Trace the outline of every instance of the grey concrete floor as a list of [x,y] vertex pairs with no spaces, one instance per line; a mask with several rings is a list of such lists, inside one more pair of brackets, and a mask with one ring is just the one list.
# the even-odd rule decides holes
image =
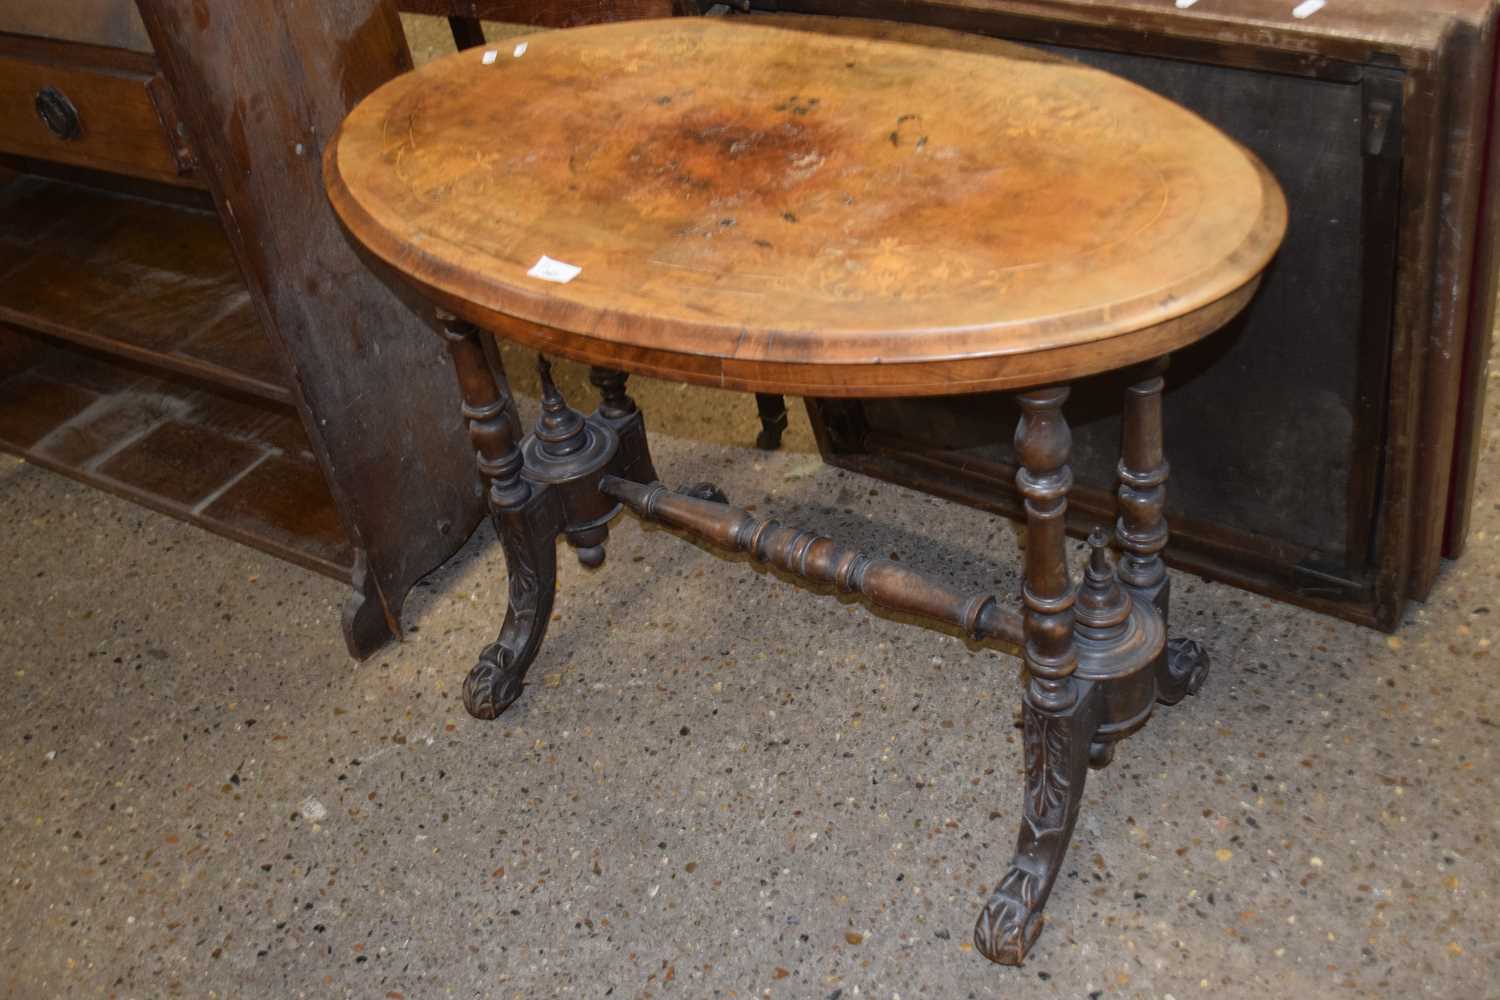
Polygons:
[[[552,632],[522,700],[492,724],[468,719],[459,702],[461,679],[503,608],[504,562],[488,526],[411,597],[407,641],[361,664],[347,658],[337,628],[342,586],[12,459],[0,464],[3,563],[0,788],[0,981],[10,996],[910,997],[1493,996],[1496,707],[1490,675],[1500,575],[1500,392],[1494,395],[1472,547],[1394,638],[1183,575],[1173,581],[1180,628],[1211,645],[1215,671],[1202,695],[1157,716],[1107,770],[1091,774],[1078,830],[1033,957],[1021,971],[990,966],[967,943],[975,911],[1008,859],[1021,804],[1015,661],[806,590],[622,516],[601,571],[564,559]],[[978,587],[1015,592],[1014,526],[971,510],[821,465],[799,410],[782,453],[749,450],[756,423],[750,398],[636,379],[660,467],[672,480],[715,479],[738,500]],[[565,387],[586,400],[581,370],[563,365]]]
[[[1021,807],[1016,662],[799,587],[621,517],[600,571],[564,559],[551,634],[522,699],[492,724],[468,719],[458,699],[462,678],[504,607],[504,563],[489,527],[415,592],[406,610],[407,641],[361,664],[347,658],[338,633],[341,585],[12,459],[0,459],[1,560],[9,583],[0,589],[0,985],[9,997],[876,997],[1493,997],[1496,959],[1496,701],[1491,675],[1500,599],[1500,394],[1493,391],[1471,550],[1391,637],[1186,576],[1174,578],[1176,627],[1210,644],[1215,670],[1201,696],[1160,714],[1090,781],[1066,869],[1048,907],[1049,924],[1024,970],[990,966],[968,944],[974,914],[1008,859]],[[636,379],[660,469],[673,481],[715,479],[738,501],[975,586],[1014,593],[1016,528],[980,513],[821,465],[799,409],[782,453],[756,453],[751,399]],[[562,366],[576,402],[587,400],[578,368]]]

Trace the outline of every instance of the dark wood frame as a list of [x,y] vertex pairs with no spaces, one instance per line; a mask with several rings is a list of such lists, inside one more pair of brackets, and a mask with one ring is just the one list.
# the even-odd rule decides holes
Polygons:
[[[1394,3],[1377,3],[1351,15],[1359,30],[1330,33],[1325,26],[1289,21],[1269,27],[1239,0],[1185,13],[1129,0],[1080,0],[935,3],[923,0],[783,0],[755,4],[756,10],[874,17],[943,26],[1015,40],[1135,53],[1319,78],[1362,79],[1371,97],[1391,104],[1387,138],[1399,138],[1400,212],[1385,229],[1399,263],[1391,302],[1367,301],[1370,315],[1390,309],[1394,334],[1389,348],[1359,373],[1364,385],[1388,385],[1386,426],[1360,443],[1366,463],[1379,472],[1357,487],[1382,497],[1374,524],[1351,526],[1351,531],[1369,530],[1378,538],[1370,591],[1330,600],[1318,591],[1343,589],[1345,581],[1292,567],[1291,552],[1206,523],[1179,522],[1169,562],[1192,571],[1382,629],[1397,627],[1408,599],[1427,596],[1444,557],[1461,554],[1467,532],[1496,287],[1494,234],[1476,229],[1475,218],[1495,219],[1496,210],[1481,181],[1496,169],[1487,157],[1496,115],[1494,104],[1496,27],[1493,11],[1484,3],[1455,0],[1450,6],[1478,12],[1473,18],[1429,16]],[[1019,517],[1020,500],[1006,483],[1008,468],[976,469],[971,456],[943,455],[915,441],[863,440],[858,405],[808,401],[821,452],[830,463]],[[1085,495],[1070,529],[1079,535],[1109,518],[1108,498]],[[1388,179],[1365,191],[1367,205],[1390,205]],[[1369,267],[1379,267],[1378,246],[1370,246]]]

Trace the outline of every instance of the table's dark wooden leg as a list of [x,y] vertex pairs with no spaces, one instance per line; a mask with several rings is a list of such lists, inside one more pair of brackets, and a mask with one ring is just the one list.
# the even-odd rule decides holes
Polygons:
[[486,43],[481,21],[477,17],[455,16],[449,16],[447,20],[457,49],[462,50],[482,46]]
[[464,413],[485,484],[491,516],[506,559],[509,589],[506,615],[497,641],[485,648],[464,683],[464,705],[472,715],[491,720],[520,695],[527,669],[539,650],[551,615],[556,575],[555,541],[562,525],[545,491],[537,491],[522,475],[523,455],[515,440],[510,413],[510,391],[503,369],[492,366],[483,349],[480,330],[465,322],[445,316],[442,330],[460,385]]
[[788,426],[788,413],[785,397],[777,394],[756,393],[755,397],[762,428],[757,438],[757,448],[769,451],[778,449],[783,435]]
[[[1140,368],[1141,378],[1127,389],[1124,400],[1118,498],[1120,513],[1115,532],[1123,554],[1118,577],[1136,599],[1151,602],[1166,622],[1170,612],[1170,584],[1162,554],[1170,534],[1164,511],[1169,468],[1163,445],[1162,394],[1168,359],[1163,357]],[[1203,646],[1192,639],[1170,639],[1157,668],[1158,700],[1172,705],[1199,690],[1209,671],[1209,657]]]
[[1060,409],[1069,394],[1066,388],[1054,387],[1025,392],[1018,397],[1023,413],[1015,438],[1022,467],[1017,479],[1027,512],[1024,600],[1025,661],[1028,677],[1023,706],[1025,769],[1024,815],[1013,862],[980,914],[973,937],[980,952],[997,963],[1019,966],[1043,926],[1042,911],[1058,873],[1076,820],[1088,767],[1090,743],[1097,725],[1100,705],[1096,684],[1073,676],[1078,659],[1074,644],[1075,592],[1068,569],[1064,520],[1072,475],[1068,462],[1072,436]]
[[649,483],[658,479],[649,450],[642,412],[626,389],[628,374],[616,370],[595,366],[590,369],[590,382],[600,391],[601,401],[595,416],[609,424],[619,436],[621,457],[621,476],[636,482]]

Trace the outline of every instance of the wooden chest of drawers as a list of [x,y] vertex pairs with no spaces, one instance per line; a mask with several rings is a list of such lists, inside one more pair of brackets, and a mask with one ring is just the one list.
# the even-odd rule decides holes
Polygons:
[[150,55],[22,36],[8,39],[0,56],[0,152],[86,167],[171,183],[200,184],[171,93]]
[[54,0],[0,5],[0,449],[345,581],[353,588],[342,622],[350,652],[365,656],[400,631],[401,605],[410,586],[463,543],[484,512],[464,433],[456,388],[434,333],[356,257],[331,213],[321,183],[319,148],[360,96],[411,66],[397,14],[381,0],[308,5],[286,0],[244,0],[210,4],[167,0]]

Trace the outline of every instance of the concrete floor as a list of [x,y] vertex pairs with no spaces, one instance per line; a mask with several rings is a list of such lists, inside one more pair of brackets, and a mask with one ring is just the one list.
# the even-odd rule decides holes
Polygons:
[[[1009,857],[1021,804],[1015,661],[806,590],[622,517],[599,572],[564,558],[552,632],[524,697],[493,724],[468,719],[458,699],[463,674],[495,628],[504,592],[504,563],[488,526],[411,597],[407,642],[359,665],[346,658],[338,632],[340,585],[30,466],[0,459],[0,506],[13,528],[0,542],[12,584],[0,591],[4,651],[0,980],[10,996],[908,997],[1494,996],[1494,779],[1497,708],[1489,675],[1500,584],[1500,392],[1494,395],[1472,547],[1394,638],[1185,576],[1174,579],[1177,620],[1212,647],[1215,671],[1201,696],[1162,713],[1089,783],[1081,820],[1035,956],[1022,971],[990,966],[968,944],[973,914]],[[782,453],[747,450],[757,424],[750,399],[637,379],[659,465],[672,480],[716,479],[736,499],[978,587],[1013,593],[1015,528],[977,512],[822,466],[799,410]],[[565,385],[585,401],[580,370],[564,365]]]
[[[468,719],[458,699],[462,678],[503,608],[504,563],[488,526],[411,597],[407,641],[362,664],[347,659],[338,631],[341,585],[6,457],[0,460],[3,665],[0,693],[0,986],[7,996],[406,997],[1125,997],[1500,996],[1489,974],[1495,960],[1496,698],[1489,675],[1500,610],[1500,391],[1492,392],[1472,548],[1392,637],[1185,576],[1173,581],[1178,628],[1210,644],[1215,670],[1201,696],[1160,714],[1090,781],[1067,867],[1048,908],[1049,924],[1024,970],[996,968],[971,951],[972,918],[1008,859],[1021,807],[1015,661],[805,590],[622,517],[599,572],[564,559],[552,632],[523,699],[492,724]],[[753,452],[754,405],[746,398],[637,379],[659,466],[672,482],[715,479],[737,500],[972,585],[1013,593],[1015,527],[977,512],[822,466],[800,409],[782,453]],[[579,370],[565,365],[566,383],[584,404]]]

